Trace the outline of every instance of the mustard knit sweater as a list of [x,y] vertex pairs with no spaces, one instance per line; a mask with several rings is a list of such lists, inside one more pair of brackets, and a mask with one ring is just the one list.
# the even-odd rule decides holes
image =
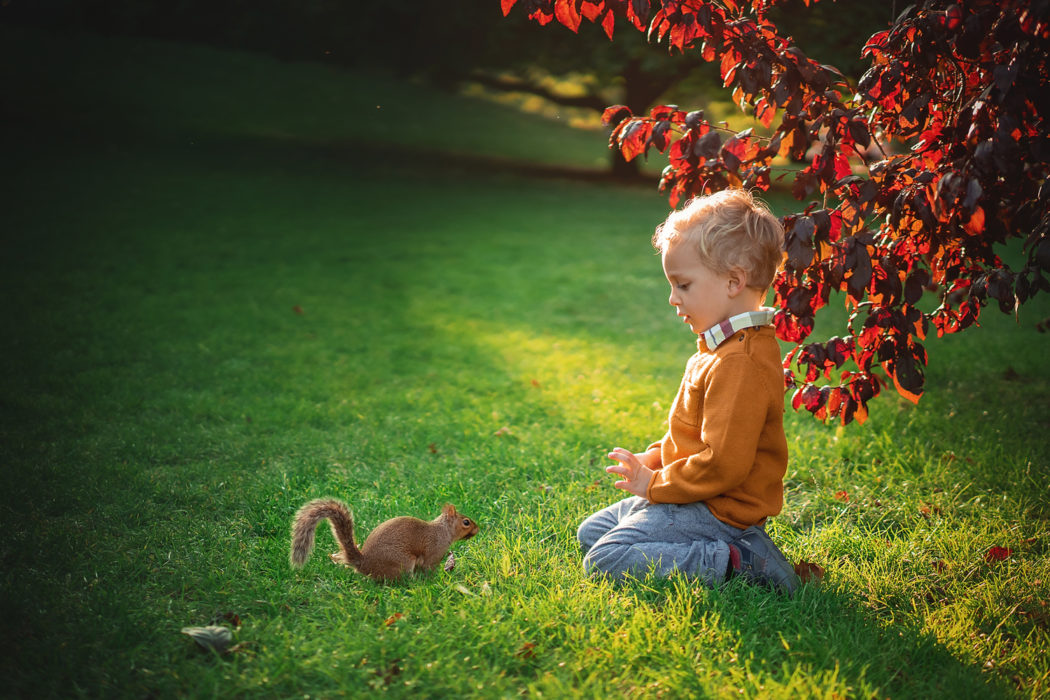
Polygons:
[[783,427],[784,403],[783,369],[773,327],[765,326],[740,330],[711,351],[699,340],[699,350],[689,361],[669,417],[669,430],[662,440],[649,447],[661,447],[661,462],[648,488],[647,499],[655,503],[689,503],[703,500],[718,519],[740,529],[763,522],[767,517],[779,513],[783,504],[783,480],[787,463],[787,445]]

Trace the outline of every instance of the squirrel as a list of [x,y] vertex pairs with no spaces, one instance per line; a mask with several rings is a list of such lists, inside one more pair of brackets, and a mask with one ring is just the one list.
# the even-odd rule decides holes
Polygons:
[[337,499],[323,498],[310,501],[300,508],[293,519],[290,561],[294,568],[301,567],[309,557],[314,545],[316,527],[321,520],[328,519],[334,536],[339,546],[339,551],[329,555],[334,563],[351,565],[360,573],[379,581],[394,579],[421,570],[429,570],[439,563],[456,540],[472,538],[479,530],[478,525],[470,519],[459,514],[454,506],[446,505],[438,517],[429,522],[410,516],[395,517],[382,523],[371,531],[359,549],[355,543],[353,516],[347,505]]

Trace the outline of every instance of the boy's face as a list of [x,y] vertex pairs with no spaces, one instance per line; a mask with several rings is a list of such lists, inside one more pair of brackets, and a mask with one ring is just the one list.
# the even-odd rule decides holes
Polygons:
[[677,240],[669,243],[662,253],[663,270],[671,288],[669,303],[676,308],[677,313],[690,327],[693,332],[699,335],[731,316],[732,299],[730,295],[730,276],[717,273],[702,263],[693,245],[687,241]]

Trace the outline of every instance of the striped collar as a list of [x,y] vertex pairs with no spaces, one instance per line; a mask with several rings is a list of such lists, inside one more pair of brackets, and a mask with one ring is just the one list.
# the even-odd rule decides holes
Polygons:
[[735,333],[746,328],[771,325],[775,310],[767,307],[763,307],[756,311],[746,312],[732,317],[707,330],[700,334],[700,338],[711,351]]

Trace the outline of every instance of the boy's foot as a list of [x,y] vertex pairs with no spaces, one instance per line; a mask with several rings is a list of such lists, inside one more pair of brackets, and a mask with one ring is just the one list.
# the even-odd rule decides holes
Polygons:
[[738,537],[729,543],[731,575],[740,575],[758,584],[767,586],[779,592],[792,595],[800,583],[793,568],[762,528],[754,526],[748,528]]

